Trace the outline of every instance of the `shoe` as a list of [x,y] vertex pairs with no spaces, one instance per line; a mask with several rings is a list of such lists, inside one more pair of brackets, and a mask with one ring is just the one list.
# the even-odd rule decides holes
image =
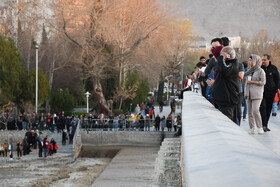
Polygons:
[[271,131],[268,127],[267,129],[266,127],[267,131]]
[[272,113],[272,116],[276,116],[276,113]]
[[255,129],[253,128],[249,130],[248,133],[251,134],[255,134]]
[[258,134],[264,134],[264,132],[263,128],[259,128],[258,130]]
[[246,121],[247,120],[246,116],[243,116],[243,121]]
[[264,132],[265,132],[269,131],[267,129],[267,127],[263,127]]

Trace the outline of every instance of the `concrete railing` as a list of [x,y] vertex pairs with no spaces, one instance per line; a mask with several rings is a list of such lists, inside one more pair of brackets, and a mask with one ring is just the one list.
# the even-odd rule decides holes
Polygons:
[[280,186],[280,158],[274,153],[259,142],[217,110],[206,100],[201,96],[192,92],[185,92],[184,96],[182,114],[182,121],[183,133],[182,138],[183,182],[183,186],[192,187],[237,187],[235,186],[261,187]]

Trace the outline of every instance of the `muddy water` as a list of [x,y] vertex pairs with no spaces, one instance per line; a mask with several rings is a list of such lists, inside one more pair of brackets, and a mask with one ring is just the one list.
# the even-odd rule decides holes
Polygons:
[[44,158],[38,158],[35,154],[26,156],[21,159],[15,159],[11,161],[1,158],[0,159],[0,186],[36,186],[40,187],[49,186],[68,187],[75,186],[75,187],[79,186],[83,187],[90,186],[111,161],[111,158],[85,158],[87,157],[79,158],[73,163],[73,158],[69,155],[56,153],[58,154],[50,157]]

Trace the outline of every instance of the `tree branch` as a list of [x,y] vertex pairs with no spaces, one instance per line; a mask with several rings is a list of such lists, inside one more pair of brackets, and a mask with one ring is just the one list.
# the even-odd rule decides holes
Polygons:
[[78,43],[78,42],[68,35],[68,32],[66,30],[66,20],[65,22],[63,11],[60,13],[62,13],[63,27],[63,32],[66,37],[75,44],[81,48],[82,48],[82,45]]
[[104,68],[107,64],[118,58],[126,56],[130,54],[138,47],[140,43],[150,37],[150,34],[157,29],[160,25],[157,26],[150,31],[143,37],[138,39],[127,52],[123,53],[124,54],[113,55],[106,60],[105,60],[103,64],[100,68],[97,73],[99,74]]

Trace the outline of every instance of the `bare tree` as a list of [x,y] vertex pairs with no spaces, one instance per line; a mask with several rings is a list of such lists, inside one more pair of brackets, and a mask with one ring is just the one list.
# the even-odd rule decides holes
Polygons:
[[[101,82],[104,68],[110,66],[114,66],[113,63],[118,61],[120,65],[120,80],[123,80],[127,59],[132,55],[143,42],[148,40],[160,27],[165,21],[166,17],[158,7],[156,3],[158,1],[140,0],[115,0],[110,2],[104,1],[94,1],[85,7],[81,0],[81,5],[76,10],[68,3],[64,1],[64,4],[60,4],[60,9],[56,10],[60,15],[61,30],[68,39],[79,48],[80,52],[81,62],[83,66],[83,70],[85,74],[84,78],[91,77],[94,81],[94,93],[101,109],[107,113],[111,113],[103,94]],[[72,8],[70,14],[67,9],[69,6]],[[77,29],[77,25],[81,26]]]

